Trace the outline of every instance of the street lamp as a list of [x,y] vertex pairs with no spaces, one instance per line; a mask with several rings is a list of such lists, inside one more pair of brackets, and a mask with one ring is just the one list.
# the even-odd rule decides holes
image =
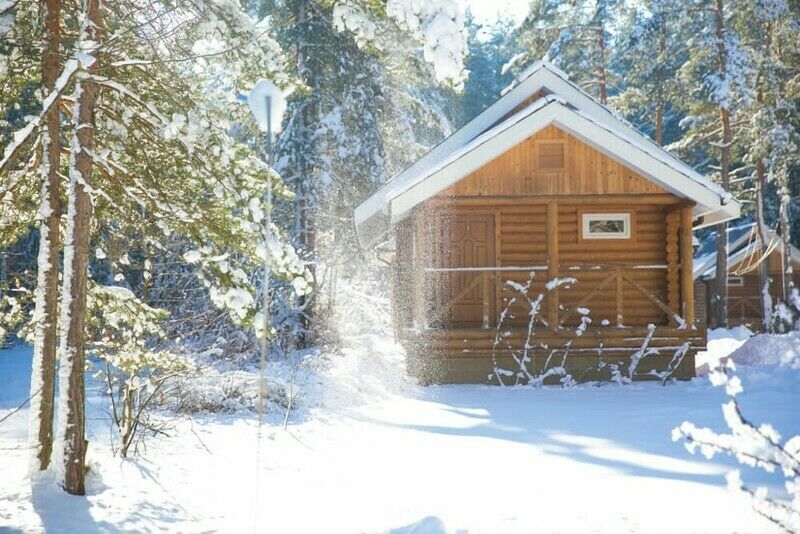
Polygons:
[[[271,168],[273,161],[273,132],[279,133],[286,105],[286,101],[282,91],[272,81],[264,79],[256,83],[247,98],[250,107],[255,119],[261,130],[266,132],[267,140],[267,161]],[[259,413],[263,412],[265,398],[265,381],[264,372],[267,355],[270,325],[269,312],[269,302],[270,292],[269,288],[271,255],[269,246],[271,230],[272,193],[271,183],[267,183],[266,204],[264,256],[263,315],[263,333],[260,346],[260,366],[261,378],[259,388]]]

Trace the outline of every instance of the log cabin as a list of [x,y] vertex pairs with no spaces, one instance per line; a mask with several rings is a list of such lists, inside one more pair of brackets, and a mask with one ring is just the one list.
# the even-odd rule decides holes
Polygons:
[[[729,327],[745,326],[756,332],[764,330],[761,296],[760,273],[762,264],[767,266],[770,278],[770,294],[774,305],[781,301],[787,300],[784,290],[785,274],[782,267],[784,258],[783,245],[782,241],[774,231],[768,231],[767,254],[764,254],[756,226],[752,223],[736,225],[728,229],[728,308],[727,315]],[[717,322],[710,310],[716,275],[716,235],[712,232],[702,240],[695,254],[694,267],[696,303],[696,316],[699,321],[705,321],[708,328],[717,328]],[[789,252],[793,270],[791,278],[795,288],[800,284],[800,250],[790,244]]]
[[642,360],[641,377],[649,377],[648,369],[666,369],[684,344],[689,347],[673,374],[683,379],[694,375],[694,352],[705,347],[705,324],[694,321],[692,254],[693,230],[739,216],[740,205],[730,194],[693,170],[571,82],[561,70],[544,61],[529,67],[497,101],[367,198],[353,213],[360,246],[375,249],[391,264],[391,296],[395,334],[406,350],[409,372],[424,382],[494,382],[499,367],[513,373],[522,365],[539,376],[556,363],[577,379],[600,378],[614,365],[625,365],[644,343],[654,352]]

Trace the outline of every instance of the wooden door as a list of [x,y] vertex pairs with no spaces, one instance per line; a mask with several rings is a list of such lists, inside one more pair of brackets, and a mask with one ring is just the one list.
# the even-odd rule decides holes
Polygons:
[[494,319],[494,284],[491,271],[484,268],[495,266],[495,245],[494,214],[484,214],[458,213],[443,215],[438,230],[438,267],[447,270],[437,274],[434,292],[440,305],[451,303],[447,312],[443,316],[447,323],[462,326],[481,326],[483,322],[484,308],[484,298],[488,300],[488,312],[491,323]]

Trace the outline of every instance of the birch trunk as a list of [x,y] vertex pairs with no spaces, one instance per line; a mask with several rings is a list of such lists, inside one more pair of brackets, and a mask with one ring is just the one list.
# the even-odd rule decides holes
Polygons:
[[[42,159],[40,170],[42,182],[39,216],[40,222],[40,238],[37,262],[37,285],[35,295],[35,333],[30,398],[29,423],[29,443],[33,454],[30,467],[31,474],[48,468],[53,446],[53,423],[56,367],[58,294],[58,257],[60,246],[60,235],[59,230],[61,211],[59,172],[61,151],[59,105],[58,98],[45,117],[45,128],[41,135]],[[53,92],[61,69],[60,50],[61,28],[61,0],[45,0],[43,4],[44,12],[44,36],[42,60],[42,76],[43,98]]]
[[[60,376],[59,417],[64,489],[70,494],[85,495],[85,456],[88,443],[85,438],[85,393],[84,376],[85,354],[85,315],[92,208],[88,187],[92,177],[93,161],[90,152],[93,145],[93,134],[98,86],[86,78],[86,73],[79,73],[75,91],[74,132],[72,142],[68,194],[67,231],[64,252],[64,271],[62,293],[60,356]],[[102,26],[100,0],[84,0],[85,20],[81,40],[85,43],[98,43]],[[88,68],[88,74],[94,74],[99,66],[96,59]]]
[[772,298],[770,292],[770,285],[769,260],[766,256],[768,245],[770,241],[766,224],[764,218],[764,188],[766,181],[766,169],[763,161],[758,161],[757,166],[756,195],[756,221],[759,240],[760,245],[759,250],[759,256],[762,260],[759,266],[760,292],[760,297],[762,308],[763,327],[764,331],[769,331],[772,320]]

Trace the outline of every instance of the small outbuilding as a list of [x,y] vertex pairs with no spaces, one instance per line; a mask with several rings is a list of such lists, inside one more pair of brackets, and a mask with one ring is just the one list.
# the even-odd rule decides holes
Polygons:
[[354,210],[357,233],[362,247],[374,247],[392,263],[392,315],[398,338],[408,352],[410,372],[426,381],[483,382],[500,366],[519,367],[520,353],[529,360],[522,362],[534,374],[556,361],[577,378],[589,376],[581,371],[602,368],[602,362],[625,362],[644,345],[659,352],[646,358],[646,367],[667,368],[682,347],[685,354],[674,376],[694,376],[694,352],[705,347],[705,323],[694,318],[693,229],[738,217],[741,206],[731,195],[689,167],[571,82],[562,71],[543,61],[530,67],[495,103],[386,184]]
[[[767,266],[770,279],[770,295],[774,304],[788,297],[784,293],[786,277],[791,277],[794,287],[800,283],[800,251],[792,245],[789,246],[793,273],[788,275],[783,271],[784,249],[782,239],[773,231],[768,231],[768,240],[765,247],[761,247],[761,240],[755,224],[747,223],[734,226],[728,229],[728,278],[727,282],[728,300],[728,327],[745,326],[755,331],[763,330],[763,319],[760,272],[763,265]],[[696,315],[698,320],[705,321],[708,328],[717,328],[717,322],[712,312],[711,301],[714,291],[716,276],[716,234],[712,232],[702,240],[695,254],[694,267],[696,302]]]

